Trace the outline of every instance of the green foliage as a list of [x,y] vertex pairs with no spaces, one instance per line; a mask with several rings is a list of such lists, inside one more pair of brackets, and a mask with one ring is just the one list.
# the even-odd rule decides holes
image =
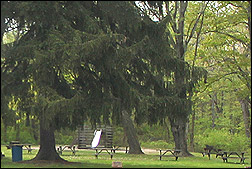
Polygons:
[[124,131],[122,127],[116,127],[115,129],[114,127],[113,139],[113,143],[114,145],[123,146],[128,146],[127,140],[125,136]]
[[31,130],[33,130],[29,127],[22,126],[20,130],[20,142],[26,144],[37,144],[37,143],[33,136],[32,137],[32,133]]
[[201,152],[207,143],[207,145],[209,145],[213,146],[218,149],[222,149],[224,151],[246,151],[250,148],[248,146],[250,142],[250,139],[248,138],[243,134],[239,134],[235,133],[236,134],[232,134],[228,131],[224,130],[218,130],[210,129],[204,131],[204,134],[200,134],[195,136],[195,138],[196,148],[195,146],[196,151]]
[[166,141],[162,140],[157,140],[159,141],[154,141],[140,142],[141,143],[141,147],[145,148],[158,149],[173,149],[174,147],[174,143],[167,143]]
[[[169,17],[159,22],[154,22],[134,5],[134,2],[110,2],[82,1],[70,2],[66,1],[44,2],[23,2],[5,1],[3,9],[3,15],[7,20],[10,18],[8,27],[13,27],[17,24],[22,32],[10,31],[5,33],[1,53],[1,119],[6,126],[14,125],[17,118],[26,114],[38,116],[44,115],[49,122],[53,122],[55,128],[74,128],[88,118],[95,124],[102,116],[106,122],[112,117],[113,121],[120,123],[120,113],[122,109],[128,109],[133,112],[136,123],[156,123],[171,115],[181,116],[190,114],[191,102],[178,96],[182,88],[186,90],[184,94],[191,95],[195,88],[200,91],[198,95],[193,96],[196,118],[195,136],[198,150],[205,144],[213,144],[229,150],[237,148],[237,144],[242,142],[242,149],[246,149],[247,140],[243,134],[244,129],[240,107],[237,98],[251,97],[251,57],[249,44],[250,38],[246,23],[249,15],[247,10],[250,4],[246,1],[236,2],[210,2],[206,11],[197,55],[194,54],[195,46],[195,35],[188,45],[185,55],[187,62],[177,59],[176,46],[171,42],[181,35],[171,30],[172,21]],[[165,130],[161,127],[155,127],[141,126],[138,131],[139,137],[143,144],[160,146],[169,144],[162,141],[154,142],[152,140],[165,140]],[[194,23],[205,2],[191,2],[185,17],[185,35],[189,36],[191,27]],[[216,114],[215,125],[216,130],[210,130],[212,123],[210,99],[209,97],[213,92],[217,93],[217,103],[222,109],[221,113]],[[60,131],[56,135],[56,142],[60,144],[69,144],[73,138],[71,132]],[[31,132],[20,122],[20,137],[21,141],[34,143]],[[123,130],[117,127],[115,137],[115,144],[126,144],[123,138]],[[16,131],[11,126],[7,131],[7,140],[15,140]],[[180,86],[176,81],[176,74],[181,74],[186,82]],[[158,7],[161,3],[149,2],[153,8]],[[205,67],[208,71],[208,79],[203,84],[202,79],[206,79],[207,72]],[[171,6],[176,2],[165,2]],[[187,63],[195,63],[193,68]],[[228,141],[224,141],[223,137],[226,137]],[[195,31],[200,31],[198,26]],[[8,106],[11,101],[13,106]],[[227,133],[232,130],[232,134]]]
[[168,138],[169,136],[168,135],[169,129],[166,128],[166,127],[159,124],[149,125],[146,123],[144,123],[140,125],[136,127],[138,128],[137,129],[138,137],[141,142],[149,142],[163,140],[172,140],[172,138]]
[[[18,141],[20,141],[20,143],[27,144],[38,144],[38,143],[34,138],[32,134],[32,130],[31,127],[27,127],[25,126],[21,123],[19,131],[20,132]],[[4,134],[3,127],[1,127],[1,144],[9,144],[11,140],[12,141],[17,140],[16,136],[17,130],[13,127],[9,126],[8,128],[7,126],[7,134],[5,139],[2,137],[4,137],[3,132]],[[6,142],[5,140],[6,138]]]
[[68,129],[61,129],[60,131],[56,131],[55,134],[55,142],[56,144],[65,145],[70,145],[72,143],[76,136],[76,132]]

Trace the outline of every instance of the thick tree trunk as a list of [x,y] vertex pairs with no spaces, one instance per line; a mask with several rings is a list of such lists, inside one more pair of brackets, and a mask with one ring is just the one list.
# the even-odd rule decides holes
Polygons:
[[187,116],[182,115],[180,116],[170,116],[169,118],[173,135],[175,144],[175,149],[178,149],[182,151],[181,154],[183,156],[192,156],[192,154],[188,152],[187,147],[187,129],[187,124],[188,120]]
[[126,110],[123,110],[122,113],[122,122],[125,133],[127,137],[127,141],[129,145],[129,154],[144,154],[141,149],[136,133],[136,130],[130,117],[130,116]]
[[246,100],[247,99],[241,99],[239,100],[241,105],[243,116],[245,128],[245,132],[247,137],[250,138],[251,136],[251,130],[250,115],[248,103]]
[[34,159],[32,160],[40,160],[55,161],[66,162],[66,160],[62,159],[56,151],[55,147],[55,143],[54,130],[52,127],[45,127],[43,120],[40,120],[40,148],[38,153]]

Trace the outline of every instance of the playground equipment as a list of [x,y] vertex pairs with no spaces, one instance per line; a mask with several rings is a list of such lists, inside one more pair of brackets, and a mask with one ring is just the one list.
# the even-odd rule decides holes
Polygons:
[[91,144],[91,148],[96,148],[99,144],[102,132],[102,130],[99,131],[95,130],[94,135],[94,136],[93,140]]
[[[112,148],[113,144],[113,129],[111,126],[105,125],[98,125],[96,126],[96,130],[94,129],[89,125],[84,124],[84,125],[78,128],[78,137],[77,141],[78,145],[77,148],[80,149],[84,149],[89,147],[103,148]],[[95,137],[94,135],[95,132]],[[99,138],[101,139],[98,139]]]

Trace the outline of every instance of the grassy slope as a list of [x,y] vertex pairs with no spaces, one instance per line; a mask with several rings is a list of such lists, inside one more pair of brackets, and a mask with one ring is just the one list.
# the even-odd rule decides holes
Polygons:
[[[67,151],[64,151],[62,157],[67,160],[73,162],[80,162],[75,164],[55,164],[46,163],[32,164],[28,164],[13,162],[12,163],[11,150],[7,150],[5,146],[1,146],[1,151],[4,152],[5,156],[1,161],[1,168],[111,168],[112,164],[112,161],[121,161],[123,164],[123,168],[238,168],[251,167],[251,156],[246,159],[244,164],[236,164],[236,162],[239,162],[239,159],[231,159],[230,162],[232,163],[224,163],[221,158],[217,158],[213,157],[210,161],[207,157],[202,157],[201,153],[193,153],[194,157],[180,157],[176,162],[174,157],[164,157],[161,162],[159,159],[158,152],[149,154],[141,155],[136,155],[121,153],[119,152],[115,154],[112,160],[111,160],[109,155],[105,152],[101,154],[97,160],[94,155],[95,151],[94,150],[86,151],[81,150],[77,151],[75,156],[71,155],[71,152]],[[34,150],[31,154],[27,154],[27,150],[23,150],[23,160],[28,160],[33,158],[36,154],[38,150]]]

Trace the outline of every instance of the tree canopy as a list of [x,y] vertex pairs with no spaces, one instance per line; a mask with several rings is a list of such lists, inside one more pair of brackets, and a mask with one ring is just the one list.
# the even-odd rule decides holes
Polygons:
[[[230,14],[228,18],[221,12],[217,11],[218,17],[213,16],[214,4],[209,2],[195,3],[195,10],[188,8],[188,2],[141,1],[137,3],[133,1],[110,2],[106,1],[31,1],[24,2],[3,1],[1,15],[1,37],[2,41],[1,62],[1,105],[2,116],[6,124],[11,123],[11,118],[7,117],[12,112],[8,110],[10,102],[15,102],[19,111],[36,116],[44,123],[43,128],[59,129],[65,127],[74,129],[85,120],[90,120],[93,125],[103,120],[104,123],[121,123],[122,112],[134,113],[135,121],[139,124],[145,121],[154,124],[169,117],[174,131],[180,118],[184,124],[181,128],[185,132],[185,124],[191,112],[192,102],[191,98],[199,81],[207,78],[207,71],[196,61],[197,53],[204,62],[218,64],[222,70],[227,70],[227,74],[235,73],[246,87],[243,93],[251,89],[251,77],[247,69],[248,52],[240,53],[237,44],[250,48],[247,37],[240,32],[235,32],[229,26],[229,18],[238,13]],[[10,42],[3,41],[4,33],[10,35],[12,31],[13,37]],[[213,70],[217,72],[217,76],[209,79],[210,83],[225,75],[218,74],[218,70]],[[233,60],[221,54],[228,52],[233,56]],[[225,51],[218,50],[221,44],[227,45]],[[232,24],[238,27],[240,23],[238,18]],[[203,57],[202,52],[211,48],[210,52]],[[202,27],[204,22],[214,23],[209,26]],[[195,43],[195,53],[191,52]],[[223,2],[218,5],[228,6]],[[235,47],[229,49],[230,44]],[[200,36],[202,32],[204,36]]]

